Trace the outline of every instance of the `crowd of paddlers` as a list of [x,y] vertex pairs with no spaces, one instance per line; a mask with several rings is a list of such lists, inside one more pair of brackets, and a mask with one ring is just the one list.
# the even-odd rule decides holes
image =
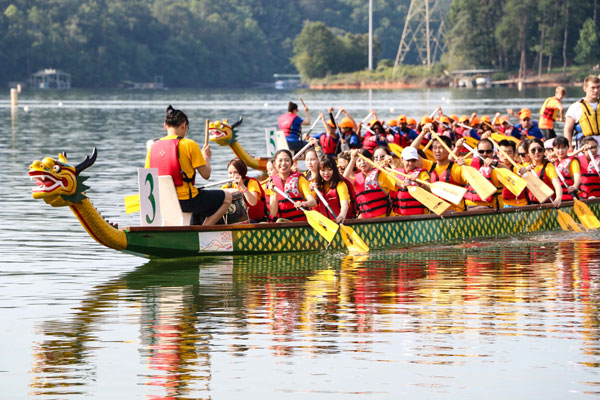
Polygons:
[[[550,202],[558,208],[565,199],[600,197],[600,160],[597,155],[600,121],[600,113],[596,112],[600,87],[600,79],[591,75],[583,82],[585,97],[572,104],[564,115],[561,100],[565,94],[564,88],[557,88],[555,94],[543,103],[536,121],[530,109],[511,110],[491,116],[474,113],[467,115],[446,114],[439,106],[430,114],[417,120],[406,115],[382,120],[374,109],[358,122],[344,109],[330,109],[311,125],[308,108],[302,101],[306,114],[305,120],[298,116],[298,106],[290,101],[287,113],[279,117],[278,126],[285,133],[289,149],[279,149],[267,165],[268,179],[261,182],[247,176],[247,167],[241,159],[234,159],[228,165],[229,177],[234,181],[224,187],[229,196],[239,192],[247,206],[250,219],[255,222],[272,221],[306,221],[306,211],[313,209],[339,223],[349,218],[370,218],[434,213],[439,214],[476,209],[498,209]],[[557,135],[554,130],[555,121],[564,121],[564,133]],[[313,132],[319,122],[323,127],[323,132]],[[302,126],[311,126],[307,133],[302,132]]]

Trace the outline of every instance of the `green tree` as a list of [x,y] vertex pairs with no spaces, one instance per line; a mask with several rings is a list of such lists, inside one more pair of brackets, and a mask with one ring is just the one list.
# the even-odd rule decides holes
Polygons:
[[310,78],[318,78],[326,76],[328,73],[332,73],[338,59],[339,51],[338,40],[323,22],[314,22],[306,21],[301,32],[294,40],[294,54],[292,62],[303,77]]
[[579,64],[583,64],[595,62],[598,62],[600,56],[600,52],[598,34],[596,27],[592,18],[588,18],[584,23],[580,31],[579,38],[575,50],[576,55],[574,60]]

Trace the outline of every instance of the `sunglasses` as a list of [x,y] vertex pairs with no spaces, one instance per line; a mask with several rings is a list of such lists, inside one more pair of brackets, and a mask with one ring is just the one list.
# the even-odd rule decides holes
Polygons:
[[523,153],[519,152],[518,154],[520,157],[524,157],[527,156],[527,153]]
[[494,150],[493,149],[483,150],[479,150],[478,148],[478,152],[481,154],[493,154]]
[[536,148],[531,148],[530,147],[529,152],[533,154],[539,153],[543,153],[544,152],[544,148],[540,147],[534,147]]

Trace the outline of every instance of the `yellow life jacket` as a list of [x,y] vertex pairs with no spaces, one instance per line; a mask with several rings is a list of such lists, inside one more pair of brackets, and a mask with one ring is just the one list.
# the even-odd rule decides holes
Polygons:
[[580,125],[584,136],[600,135],[600,113],[595,110],[583,99],[579,101],[580,103],[582,111],[582,115],[579,120]]

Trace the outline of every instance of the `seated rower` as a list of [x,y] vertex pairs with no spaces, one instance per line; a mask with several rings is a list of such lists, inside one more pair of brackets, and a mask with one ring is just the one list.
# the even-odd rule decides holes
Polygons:
[[339,136],[337,131],[333,122],[333,116],[332,114],[333,110],[333,106],[329,110],[330,120],[326,121],[323,113],[320,113],[319,118],[322,122],[326,131],[324,132],[312,135],[311,137],[317,140],[324,154],[331,157],[335,157],[338,149],[339,140]]
[[[343,176],[353,185],[356,194],[357,210],[360,218],[386,217],[389,213],[389,193],[395,191],[395,182],[389,175],[378,173],[380,171],[362,158],[358,156],[358,151],[366,158],[371,159],[371,154],[367,149],[352,150],[350,162]],[[380,161],[384,162],[386,156],[390,154],[386,147],[378,147],[374,152],[375,162]],[[358,167],[358,171],[354,173],[354,166]]]
[[563,195],[562,200],[568,201],[573,199],[577,195],[581,181],[581,172],[580,163],[577,157],[568,157],[569,145],[568,141],[564,136],[560,136],[547,140],[545,143],[552,141],[555,159],[554,163],[557,173],[561,174],[563,179],[560,179]]
[[340,123],[338,125],[340,129],[342,134],[340,147],[343,152],[345,148],[350,149],[361,148],[360,138],[357,133],[358,131],[358,127],[355,121],[349,113],[345,109],[341,108],[340,110],[344,116]]
[[[527,168],[534,171],[549,187],[554,189],[555,196],[551,203],[556,207],[560,207],[563,195],[561,184],[557,174],[555,166],[545,158],[543,142],[539,139],[531,139],[528,150],[531,163]],[[539,202],[532,193],[528,191],[528,199],[531,204],[539,204]]]
[[[600,157],[598,154],[598,144],[593,135],[583,138],[582,146],[583,153],[579,158],[581,165],[581,183],[582,197],[587,198],[600,198]],[[589,154],[592,154],[593,159],[589,158]]]
[[188,117],[180,110],[176,110],[170,104],[167,110],[164,125],[167,135],[154,142],[147,153],[146,168],[158,168],[159,175],[170,175],[173,179],[181,208],[183,212],[193,212],[191,224],[213,225],[217,223],[227,211],[232,201],[232,194],[221,190],[199,190],[194,186],[196,171],[205,179],[209,179],[211,174],[211,167],[210,163],[211,153],[210,147],[207,143],[201,150],[198,144],[194,141],[185,137],[189,127]]
[[319,156],[314,148],[309,148],[305,153],[305,157],[304,161],[307,169],[304,173],[304,175],[309,182],[315,182],[319,174]]
[[343,176],[346,169],[350,161],[351,155],[350,156],[350,151],[345,151],[341,153],[340,153],[337,158],[337,166],[339,173]]
[[517,148],[518,162],[524,166],[528,166],[531,162],[531,158],[529,156],[528,148],[529,150],[530,141],[528,140],[523,140],[518,144]]
[[[276,152],[274,157],[277,174],[273,175],[267,194],[270,196],[270,204],[269,211],[273,220],[306,221],[306,216],[299,207],[309,209],[315,206],[316,202],[311,192],[307,179],[300,172],[292,172],[292,155],[290,151],[282,149]],[[273,186],[277,188],[288,195],[295,202],[293,204],[278,193],[273,190]]]
[[248,171],[247,165],[241,159],[237,158],[232,160],[228,164],[228,175],[233,181],[223,186],[222,189],[231,190],[233,193],[240,192],[246,205],[249,219],[253,223],[263,222],[266,218],[266,211],[265,194],[258,180],[246,176]]
[[355,218],[355,206],[356,198],[353,187],[339,174],[334,159],[327,157],[320,164],[319,171],[320,173],[315,183],[311,184],[315,186],[323,195],[329,206],[337,217],[335,218],[331,214],[324,203],[317,196],[317,205],[316,210],[339,223],[343,223],[346,218]]
[[[398,178],[404,182],[401,184],[396,184],[400,188],[391,195],[392,210],[395,215],[409,215],[426,214],[430,211],[412,196],[408,190],[408,186],[423,186],[413,179],[419,179],[423,181],[430,182],[430,177],[426,170],[418,166],[419,160],[418,150],[410,146],[403,149],[401,157],[403,167],[396,169],[404,175],[397,175]],[[408,179],[405,175],[411,176]]]
[[[518,168],[514,167],[512,163],[505,157],[507,156],[514,160],[516,155],[516,146],[515,141],[504,139],[497,144],[502,151],[498,153],[499,161],[501,164],[518,174]],[[503,203],[505,208],[524,206],[528,204],[527,199],[527,192],[524,190],[516,197],[508,188],[504,187],[502,194]]]
[[[481,139],[477,146],[477,152],[480,157],[474,156],[469,165],[477,170],[497,188],[496,192],[486,199],[482,199],[475,190],[471,184],[467,184],[467,192],[465,195],[465,203],[468,210],[486,209],[491,208],[499,209],[504,207],[503,203],[503,199],[501,195],[503,189],[503,185],[499,180],[496,171],[491,167],[501,167],[498,161],[494,156],[494,150],[493,143],[488,139]],[[460,144],[457,141],[457,146]]]
[[[453,184],[458,186],[467,187],[467,180],[463,177],[462,168],[457,162],[450,160],[450,154],[446,149],[439,141],[434,139],[431,148],[435,161],[432,161],[425,158],[421,158],[422,167],[429,173],[431,182],[435,182],[440,181]],[[418,149],[423,137],[429,133],[430,127],[424,127],[421,133],[410,146]],[[456,212],[465,211],[464,199],[459,206],[452,204],[449,210]],[[442,136],[440,138],[448,148],[453,148],[450,137]]]

